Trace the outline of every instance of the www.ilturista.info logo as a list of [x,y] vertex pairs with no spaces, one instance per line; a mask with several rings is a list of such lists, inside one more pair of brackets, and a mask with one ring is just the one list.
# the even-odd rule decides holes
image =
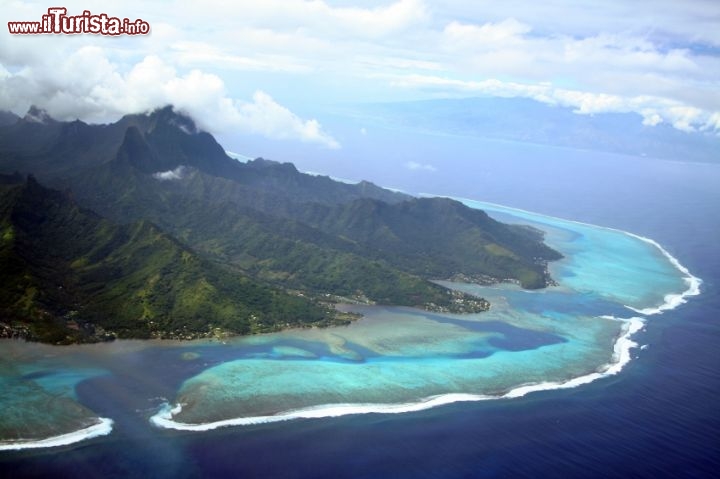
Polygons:
[[141,19],[131,21],[127,18],[121,19],[117,17],[111,17],[104,13],[98,14],[93,14],[87,9],[81,15],[73,16],[68,16],[66,7],[52,7],[47,9],[47,14],[42,15],[42,21],[22,21],[8,22],[8,29],[11,34],[82,34],[119,35],[147,35],[150,31],[150,24]]

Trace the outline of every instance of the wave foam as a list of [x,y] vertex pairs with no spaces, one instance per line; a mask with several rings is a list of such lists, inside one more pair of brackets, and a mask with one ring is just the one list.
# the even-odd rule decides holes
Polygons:
[[683,265],[657,242],[649,238],[627,232],[623,233],[654,246],[666,257],[671,264],[685,276],[684,280],[688,287],[685,292],[669,294],[664,296],[664,303],[656,307],[650,307],[641,309],[637,309],[630,306],[625,307],[643,315],[648,315],[659,314],[665,311],[674,309],[687,302],[687,297],[699,295],[700,291],[701,279],[691,274],[689,270]]
[[[674,309],[687,302],[687,297],[699,295],[700,291],[701,279],[691,274],[689,270],[683,265],[663,247],[659,243],[652,239],[616,228],[601,226],[576,220],[567,219],[549,215],[536,213],[519,208],[506,206],[490,202],[480,201],[460,197],[444,196],[447,198],[462,202],[469,201],[475,203],[488,205],[501,211],[517,212],[523,214],[538,215],[558,221],[562,221],[575,224],[617,232],[627,235],[656,247],[667,260],[679,271],[685,276],[684,280],[688,287],[687,290],[681,293],[672,293],[664,296],[664,302],[660,306],[638,309],[626,305],[627,308],[640,314],[647,315],[659,314],[665,311]],[[420,192],[419,196],[436,196]]]
[[[456,393],[428,397],[412,403],[386,404],[329,404],[289,411],[269,416],[242,417],[201,424],[191,424],[174,421],[173,417],[180,413],[182,409],[181,403],[172,407],[167,403],[150,419],[154,425],[165,428],[189,431],[205,431],[223,427],[249,425],[284,421],[303,418],[322,418],[371,413],[392,414],[420,411],[452,403],[498,399],[518,398],[534,392],[578,387],[618,373],[631,361],[631,350],[639,345],[630,338],[644,327],[644,320],[638,316],[626,319],[609,316],[601,317],[624,322],[622,332],[614,344],[610,362],[598,368],[595,372],[563,381],[551,381],[521,385],[501,395],[460,394]],[[620,232],[655,246],[685,278],[688,288],[685,292],[669,294],[664,297],[664,303],[656,307],[640,309],[628,308],[640,314],[650,315],[673,309],[686,302],[687,297],[700,294],[700,287],[702,280],[696,277],[656,241],[622,230],[544,215],[543,216],[576,224]],[[532,214],[528,211],[485,202],[477,202],[491,205],[500,209]],[[462,202],[462,198],[449,197]]]
[[279,413],[275,415],[233,418],[209,423],[193,424],[176,421],[172,418],[182,411],[182,404],[171,405],[166,402],[150,420],[152,424],[158,427],[187,431],[206,431],[229,426],[244,426],[285,421],[297,419],[324,418],[363,414],[395,414],[421,411],[458,402],[467,402],[498,399],[518,398],[533,392],[549,390],[571,388],[586,384],[602,378],[617,374],[631,359],[630,350],[638,346],[630,337],[644,327],[644,321],[640,318],[621,319],[612,317],[611,319],[624,322],[622,333],[614,344],[611,361],[592,373],[564,381],[535,383],[519,386],[502,395],[489,395],[454,393],[428,397],[415,402],[391,404],[330,404],[316,406]]
[[62,446],[73,444],[78,442],[96,437],[107,435],[112,431],[113,420],[106,418],[98,418],[98,423],[80,430],[65,434],[38,440],[19,440],[11,442],[0,442],[0,451],[13,450],[20,450],[36,448],[44,448]]

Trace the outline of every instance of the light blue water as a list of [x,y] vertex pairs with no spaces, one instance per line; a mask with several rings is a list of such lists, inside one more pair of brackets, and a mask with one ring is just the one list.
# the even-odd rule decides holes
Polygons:
[[688,289],[687,276],[680,273],[657,246],[621,231],[546,216],[542,216],[538,223],[538,215],[524,211],[472,200],[462,200],[466,205],[494,213],[504,221],[523,222],[540,228],[546,232],[546,242],[562,250],[567,258],[550,264],[552,275],[563,287],[572,289],[576,293],[593,293],[615,302],[635,308],[650,308],[664,304],[668,294],[680,293]]
[[7,440],[31,440],[45,438],[62,434],[76,430],[93,423],[96,419],[95,414],[77,402],[76,386],[87,379],[101,375],[105,372],[98,369],[56,364],[51,361],[43,361],[35,358],[30,362],[15,363],[4,358],[0,362],[0,446]]
[[[343,329],[289,331],[257,338],[240,338],[231,343],[239,356],[209,368],[183,382],[176,397],[174,412],[167,408],[155,417],[160,426],[199,429],[300,417],[387,411],[416,410],[421,405],[521,394],[533,390],[580,384],[617,371],[630,359],[628,329],[642,327],[637,316],[680,304],[685,293],[693,293],[698,283],[678,269],[658,245],[623,232],[473,201],[463,200],[468,206],[485,209],[507,221],[529,224],[545,231],[548,244],[566,256],[551,266],[551,272],[560,285],[539,291],[524,291],[513,285],[454,285],[460,289],[488,298],[494,306],[486,314],[459,316],[432,314],[407,308],[355,307],[365,318]],[[241,352],[251,345],[263,344],[269,353],[248,357]],[[302,343],[315,345],[303,349]]]
[[[405,308],[353,306],[365,317],[347,327],[290,331],[231,340],[227,343],[150,343],[118,342],[113,346],[56,350],[48,346],[16,347],[22,354],[3,361],[0,369],[3,439],[31,439],[71,431],[86,426],[96,415],[78,402],[77,387],[91,378],[108,373],[104,388],[127,395],[138,410],[157,407],[159,396],[170,396],[170,404],[150,419],[162,427],[204,430],[226,425],[258,423],[300,417],[318,417],[360,413],[412,411],[450,402],[519,395],[535,390],[572,386],[615,373],[630,359],[629,329],[641,327],[628,318],[642,315],[627,306],[649,313],[661,306],[677,305],[692,287],[690,280],[658,246],[623,232],[466,200],[467,205],[484,208],[502,220],[530,224],[545,231],[548,244],[566,256],[550,266],[559,286],[537,291],[524,291],[513,285],[484,286],[459,283],[453,286],[491,300],[492,311],[476,315],[444,315]],[[114,386],[115,377],[133,388],[132,394]]]
[[[55,359],[56,365],[108,367],[112,374],[81,382],[75,390],[81,402],[102,416],[113,418],[117,425],[110,436],[51,451],[0,453],[0,469],[6,477],[114,477],[193,478],[197,477],[374,478],[378,477],[451,479],[473,477],[715,477],[720,467],[718,392],[720,388],[720,301],[720,257],[717,253],[717,239],[720,235],[720,167],[566,150],[474,140],[411,137],[388,131],[385,143],[377,144],[377,132],[367,124],[367,135],[357,147],[336,134],[345,147],[319,158],[316,151],[289,151],[273,154],[265,148],[246,151],[283,161],[298,160],[298,167],[341,177],[372,180],[384,186],[476,198],[632,231],[657,240],[703,280],[702,295],[680,308],[647,318],[647,330],[634,338],[649,347],[633,351],[633,361],[619,376],[576,389],[532,394],[520,399],[457,404],[426,411],[393,416],[368,415],[223,429],[208,433],[188,434],[156,429],[147,422],[165,396],[172,401],[184,381],[211,367],[253,354],[267,357],[274,352],[267,339],[235,345],[146,343],[130,352],[126,340],[105,345],[93,356],[83,348],[56,348],[2,341],[0,358],[26,364],[66,351],[65,357]],[[634,314],[622,305],[592,292],[568,294],[560,289],[538,293],[497,289],[493,306],[504,304],[563,322],[567,318]],[[336,353],[320,342],[291,340],[286,336],[279,344],[311,351],[319,358],[349,361],[377,355],[359,346],[335,343]],[[402,164],[410,160],[438,167],[436,172],[408,171]],[[31,351],[13,360],[12,350]],[[188,352],[200,355],[193,360],[182,358]],[[286,355],[282,361],[307,360]],[[9,416],[1,412],[0,425]]]

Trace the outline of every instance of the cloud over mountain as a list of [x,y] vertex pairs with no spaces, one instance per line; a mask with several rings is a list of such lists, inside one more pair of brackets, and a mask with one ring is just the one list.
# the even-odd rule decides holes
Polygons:
[[[571,108],[578,113],[633,112],[640,114],[645,125],[670,124],[683,131],[720,132],[720,54],[720,3],[701,0],[638,2],[583,0],[576,2],[483,1],[451,0],[440,4],[419,0],[380,0],[371,4],[356,2],[273,0],[261,3],[208,1],[201,4],[173,1],[161,5],[131,0],[113,6],[113,15],[142,18],[151,24],[151,35],[141,37],[111,38],[92,35],[58,36],[13,36],[4,31],[0,45],[0,106],[21,112],[35,102],[57,116],[102,119],[171,102],[193,114],[204,127],[217,130],[230,129],[277,138],[300,140],[335,149],[339,144],[318,121],[297,116],[286,104],[302,105],[312,111],[318,103],[401,100],[478,95],[527,98]],[[0,13],[4,21],[39,20],[44,7],[14,2]],[[67,2],[68,12],[80,13],[86,4],[73,0]]]
[[104,122],[115,119],[124,114],[149,110],[170,104],[196,118],[199,127],[214,133],[233,131],[243,133],[259,134],[271,138],[315,143],[328,148],[339,148],[339,143],[314,119],[303,119],[278,103],[267,93],[257,90],[249,101],[232,98],[228,92],[224,82],[219,76],[196,69],[183,73],[156,55],[148,55],[124,72],[119,65],[110,61],[105,50],[97,46],[87,45],[62,58],[51,56],[35,58],[33,62],[13,72],[0,66],[0,108],[21,112],[31,105],[39,105],[57,119],[76,119]]

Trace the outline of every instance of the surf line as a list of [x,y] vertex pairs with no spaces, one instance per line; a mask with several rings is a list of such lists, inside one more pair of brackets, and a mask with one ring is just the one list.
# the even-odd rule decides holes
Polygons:
[[687,302],[687,297],[699,295],[700,291],[701,279],[691,274],[689,270],[656,241],[645,237],[628,232],[623,233],[654,246],[662,253],[675,268],[685,275],[684,280],[688,287],[688,289],[682,293],[672,293],[664,296],[664,302],[661,306],[638,309],[626,305],[625,307],[641,314],[647,315],[660,314],[664,311],[673,309]]
[[60,435],[38,440],[24,440],[22,439],[10,442],[0,442],[0,451],[16,450],[20,450],[36,448],[43,448],[63,446],[72,444],[89,439],[110,434],[113,428],[113,420],[108,418],[98,418],[99,422],[86,428]]
[[[639,309],[626,305],[625,307],[635,312],[646,316],[657,314],[674,309],[687,302],[687,297],[699,295],[702,279],[695,276],[660,244],[655,240],[633,233],[615,228],[597,225],[576,220],[562,218],[530,211],[519,208],[506,206],[495,203],[459,197],[445,196],[443,197],[458,201],[472,208],[477,209],[464,202],[469,202],[479,205],[479,209],[484,208],[511,215],[516,214],[547,217],[553,220],[620,233],[651,245],[657,249],[677,270],[683,274],[683,279],[688,288],[683,293],[672,293],[665,295],[663,304],[658,306]],[[424,197],[437,196],[420,192],[419,196]]]
[[533,392],[577,387],[619,373],[631,359],[631,349],[638,347],[637,343],[631,340],[631,336],[644,327],[644,319],[637,317],[626,319],[604,316],[604,318],[624,322],[622,331],[614,345],[611,361],[600,367],[596,371],[563,381],[551,381],[520,385],[501,395],[489,395],[465,393],[457,393],[445,394],[424,398],[416,402],[390,404],[368,403],[344,403],[321,405],[283,412],[273,415],[232,418],[215,422],[194,424],[176,421],[172,418],[182,412],[182,404],[171,405],[167,403],[163,404],[158,412],[150,418],[150,422],[157,427],[185,431],[207,431],[223,427],[255,425],[301,419],[326,418],[364,414],[396,414],[421,411],[458,402],[471,402],[487,400],[518,398]]
[[[632,358],[630,351],[639,345],[630,338],[644,327],[645,321],[642,317],[622,318],[603,316],[603,318],[624,322],[623,328],[613,347],[613,354],[610,361],[593,372],[563,381],[550,381],[520,385],[501,395],[488,395],[464,393],[456,393],[427,397],[416,402],[392,404],[329,404],[282,412],[275,415],[233,418],[209,423],[192,424],[176,421],[172,418],[182,412],[182,404],[176,404],[173,408],[167,403],[149,420],[157,427],[188,431],[205,431],[223,427],[249,425],[284,421],[303,418],[323,418],[359,414],[393,414],[420,411],[452,403],[513,398],[518,398],[537,391],[573,388],[619,373]],[[681,293],[670,293],[663,298],[664,304],[651,308],[637,309],[627,306],[627,308],[646,316],[673,309],[686,302],[686,297],[700,294],[701,279],[696,277],[673,256],[656,241],[622,230],[545,215],[538,215],[555,220],[621,233],[654,246],[679,271],[683,274],[687,289]],[[537,215],[529,211],[480,201],[451,197],[462,202],[469,201],[480,206],[487,205],[491,211]]]

